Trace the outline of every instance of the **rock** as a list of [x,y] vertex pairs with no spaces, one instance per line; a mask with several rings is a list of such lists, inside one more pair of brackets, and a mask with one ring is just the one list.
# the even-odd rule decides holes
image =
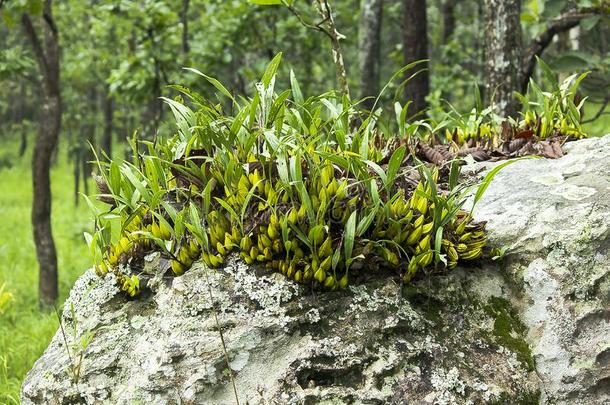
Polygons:
[[[610,137],[573,142],[567,146],[568,154],[559,160],[530,159],[514,163],[500,172],[476,208],[476,218],[488,221],[491,244],[510,247],[503,261],[463,268],[404,287],[389,276],[335,293],[312,292],[276,274],[251,268],[232,258],[223,270],[210,271],[197,266],[178,278],[155,277],[151,292],[130,301],[118,293],[110,276],[99,280],[91,270],[78,279],[64,307],[65,334],[59,331],[23,382],[21,399],[24,404],[89,403],[139,403],[234,404],[236,392],[241,403],[258,404],[461,404],[465,403],[556,404],[601,404],[610,402],[610,241]],[[157,257],[149,257],[148,269],[163,268]]]
[[476,217],[487,220],[491,238],[497,245],[511,246],[505,262],[507,274],[520,289],[522,298],[512,303],[520,310],[521,319],[527,328],[527,339],[532,349],[540,382],[542,403],[589,404],[610,404],[610,136],[570,143],[566,145],[567,155],[557,160],[532,159],[515,163],[499,173],[477,208]]

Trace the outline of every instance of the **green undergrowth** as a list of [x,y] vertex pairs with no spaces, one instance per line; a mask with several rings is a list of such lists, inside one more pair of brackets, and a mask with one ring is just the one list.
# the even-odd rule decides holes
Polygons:
[[[531,79],[524,94],[515,94],[523,108],[516,117],[504,118],[495,114],[495,107],[483,105],[478,85],[474,86],[475,106],[466,113],[459,112],[450,105],[448,110],[433,115],[437,118],[419,122],[416,135],[428,142],[438,142],[449,145],[449,150],[456,152],[467,147],[475,147],[511,153],[515,152],[529,140],[534,142],[565,138],[571,140],[585,138],[590,133],[598,135],[604,130],[599,128],[599,123],[583,124],[583,108],[587,100],[577,98],[578,87],[588,73],[570,75],[560,82],[555,74],[542,60],[538,59],[538,65],[549,88],[543,89]],[[594,111],[595,107],[587,105],[587,109]],[[605,119],[602,115],[600,123]]]
[[183,96],[164,100],[173,112],[178,130],[172,136],[156,138],[154,143],[133,138],[133,162],[100,162],[100,199],[111,207],[103,211],[91,205],[97,216],[97,231],[87,237],[101,277],[111,271],[124,292],[133,297],[146,287],[146,278],[141,272],[141,258],[150,251],[159,251],[171,260],[171,271],[176,277],[187,271],[196,259],[213,268],[222,267],[228,254],[234,250],[248,264],[259,264],[281,273],[299,283],[326,290],[343,289],[352,281],[384,274],[375,269],[391,270],[405,282],[437,272],[448,272],[460,263],[480,259],[486,252],[485,225],[474,221],[472,213],[462,208],[469,194],[473,193],[475,205],[496,173],[508,162],[491,171],[476,192],[458,182],[459,163],[455,160],[440,168],[425,165],[414,156],[414,144],[408,136],[402,141],[394,134],[416,131],[405,122],[409,104],[395,106],[396,114],[367,113],[347,97],[331,92],[305,99],[295,77],[291,75],[291,89],[277,92],[274,86],[280,54],[269,65],[252,98],[235,98],[218,81],[194,69],[188,70],[205,78],[218,92],[220,99],[215,102],[181,86],[172,86]]
[[[4,291],[12,297],[0,307],[0,404],[18,403],[20,386],[25,375],[45,349],[58,327],[56,315],[52,312],[40,312],[38,305],[38,268],[32,236],[30,217],[32,193],[30,168],[31,156],[28,152],[22,159],[17,156],[18,144],[6,141],[1,146],[1,153],[11,165],[0,169],[0,267],[0,286],[4,285]],[[90,258],[83,242],[83,232],[92,228],[90,213],[82,200],[79,208],[73,207],[72,168],[66,161],[65,154],[60,152],[51,173],[52,178],[53,206],[52,224],[58,255],[60,299],[59,307],[75,280],[90,264]]]

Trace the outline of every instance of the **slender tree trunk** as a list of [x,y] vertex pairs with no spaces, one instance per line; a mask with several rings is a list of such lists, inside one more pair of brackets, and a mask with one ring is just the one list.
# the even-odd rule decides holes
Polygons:
[[[403,0],[403,39],[404,65],[420,60],[428,59],[427,17],[426,10],[426,0]],[[428,62],[417,65],[416,69],[422,70],[418,75],[407,83],[405,87],[405,96],[407,100],[412,100],[413,102],[410,108],[410,112],[412,116],[425,114],[427,106],[426,98],[429,93],[429,81]],[[415,71],[407,71],[407,77],[412,75]]]
[[33,233],[39,267],[39,301],[41,306],[46,307],[51,305],[56,301],[58,293],[57,266],[56,250],[52,234],[51,219],[51,201],[50,168],[52,155],[57,143],[61,124],[61,104],[59,58],[58,32],[52,14],[52,0],[45,0],[43,5],[42,32],[43,42],[41,42],[29,15],[25,13],[22,16],[22,24],[31,45],[43,79],[43,91],[44,97],[39,130],[34,147],[32,163],[33,195],[32,219]]
[[[7,124],[11,130],[15,125],[19,123],[19,106],[17,102],[8,103],[7,107],[6,116],[1,118],[3,118],[1,122]],[[8,85],[7,92],[10,96],[8,97],[14,100],[19,97],[18,93],[18,88],[11,88],[13,87]]]
[[92,148],[97,148],[96,138],[98,102],[98,95],[96,86],[92,85],[89,89],[88,94],[89,116],[89,122],[84,126],[84,130],[87,142],[84,143],[83,150],[81,154],[82,158],[82,169],[83,189],[85,194],[89,193],[88,181],[91,177],[93,165],[91,162],[95,160],[95,156]]
[[485,54],[486,100],[488,104],[494,103],[498,114],[504,117],[517,115],[518,103],[513,92],[520,90],[519,71],[521,63],[521,34],[520,17],[521,7],[520,0],[484,0],[485,40]]
[[20,130],[21,135],[20,140],[19,155],[20,157],[24,156],[27,149],[27,126],[24,120],[21,121]]
[[18,105],[19,110],[18,115],[18,120],[20,127],[20,139],[19,156],[21,157],[25,154],[27,147],[27,127],[25,121],[25,105],[27,97],[26,90],[25,82],[22,80],[20,84],[20,93]]
[[318,12],[325,22],[327,28],[326,32],[330,38],[333,60],[335,65],[337,82],[339,88],[342,94],[349,96],[350,95],[347,74],[342,51],[340,41],[344,36],[338,32],[330,5],[328,0],[317,0],[316,5]]
[[368,109],[373,108],[374,98],[379,92],[380,40],[381,27],[383,4],[383,0],[362,0],[359,46],[360,50],[360,98],[371,97],[364,102],[364,107]]
[[190,0],[183,0],[182,5],[181,20],[183,29],[182,32],[182,51],[186,56],[190,50],[189,44],[188,23],[188,13],[190,2]]
[[455,24],[456,20],[455,15],[455,8],[459,0],[444,0],[442,7],[443,29],[443,44],[447,44],[451,38],[455,29]]
[[73,154],[72,158],[74,162],[74,167],[73,171],[74,179],[74,204],[77,208],[79,204],[79,197],[80,175],[80,169],[82,160],[81,159],[81,148],[80,144],[75,146],[73,150]]
[[104,95],[103,106],[102,104],[104,119],[104,126],[102,142],[102,147],[105,153],[110,157],[112,156],[112,141],[113,127],[114,105],[114,100],[112,95],[110,94],[108,86],[106,86],[106,90]]

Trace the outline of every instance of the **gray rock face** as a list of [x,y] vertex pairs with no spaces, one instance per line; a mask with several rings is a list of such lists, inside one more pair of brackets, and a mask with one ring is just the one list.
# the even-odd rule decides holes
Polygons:
[[[509,403],[514,404],[601,404],[610,401],[610,185],[610,137],[574,142],[568,146],[569,154],[558,160],[530,159],[511,164],[499,174],[476,209],[476,218],[488,221],[491,244],[510,247],[503,263],[488,263],[475,268],[461,269],[403,288],[390,277],[335,293],[315,293],[289,282],[283,276],[248,267],[233,259],[221,271],[210,271],[196,266],[180,278],[156,278],[151,293],[128,301],[116,290],[110,276],[100,280],[89,270],[74,286],[64,310],[65,338],[60,330],[24,381],[21,398],[24,404],[89,403],[139,403],[234,404],[236,394],[242,404],[407,404]],[[145,263],[149,272],[164,267],[154,255]],[[92,336],[89,344],[80,344],[82,337]],[[71,348],[69,358],[65,340]]]
[[477,217],[487,220],[491,238],[496,244],[510,246],[506,270],[515,285],[520,286],[521,298],[515,304],[527,329],[527,336],[535,361],[544,403],[589,404],[610,403],[610,136],[576,142],[566,145],[567,155],[559,160],[529,160],[516,163],[499,174],[478,207]]

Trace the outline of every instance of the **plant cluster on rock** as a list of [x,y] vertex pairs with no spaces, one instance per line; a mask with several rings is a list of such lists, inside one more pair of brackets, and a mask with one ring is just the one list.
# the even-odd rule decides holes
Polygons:
[[[458,183],[459,163],[456,159],[437,166],[424,164],[416,157],[423,138],[415,139],[416,130],[430,126],[404,123],[408,106],[396,106],[398,132],[407,136],[398,142],[381,111],[365,113],[347,97],[329,93],[304,99],[295,77],[291,74],[291,90],[274,93],[275,75],[280,59],[279,54],[269,65],[253,97],[236,99],[216,80],[194,69],[188,69],[205,78],[230,103],[231,114],[224,114],[223,103],[215,103],[184,87],[173,86],[187,98],[164,99],[174,114],[178,130],[172,138],[158,138],[153,142],[133,139],[134,162],[99,162],[101,199],[112,207],[104,213],[91,204],[98,214],[96,233],[88,236],[99,274],[114,273],[121,289],[131,296],[137,295],[145,285],[141,283],[138,267],[147,252],[157,250],[167,257],[174,275],[180,276],[198,259],[213,269],[222,266],[228,253],[235,252],[248,264],[261,264],[298,282],[333,290],[346,287],[349,282],[388,269],[408,282],[419,274],[451,270],[461,262],[475,260],[484,255],[486,246],[484,223],[474,222],[471,211],[462,209],[472,188]],[[475,196],[476,203],[501,165],[486,177]]]

